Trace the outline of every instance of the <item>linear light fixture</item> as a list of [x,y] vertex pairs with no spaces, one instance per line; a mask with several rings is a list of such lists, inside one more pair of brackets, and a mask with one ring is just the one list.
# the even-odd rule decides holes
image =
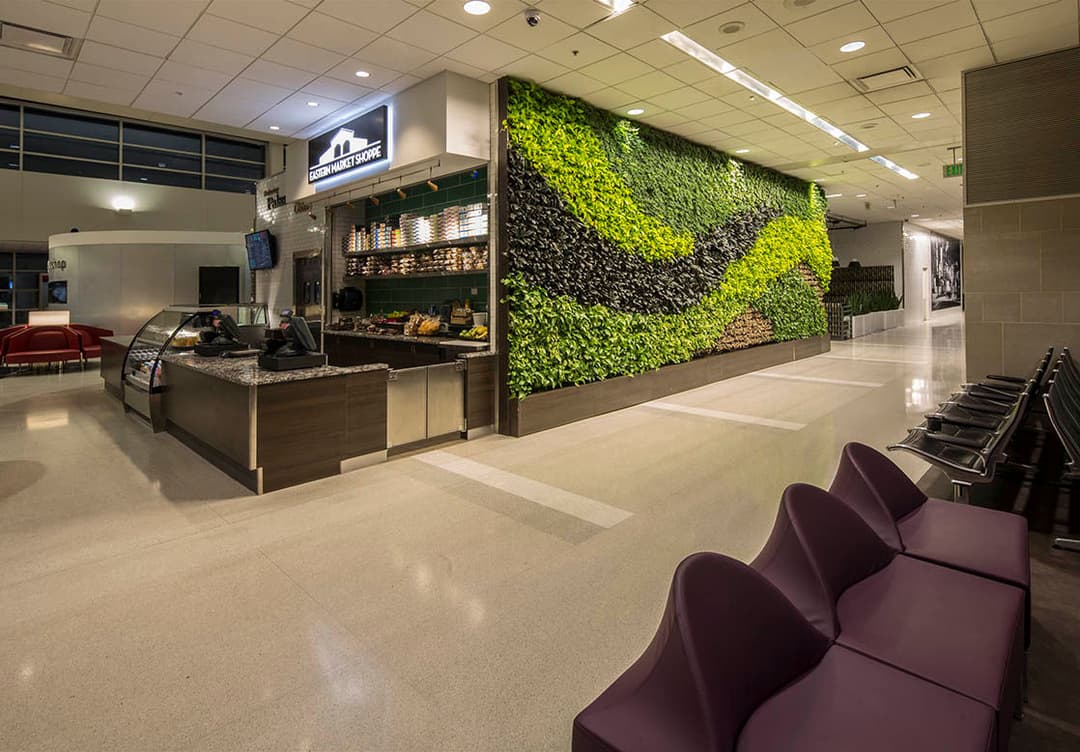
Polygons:
[[617,15],[626,11],[635,4],[635,0],[595,0],[600,4],[610,9],[613,15]]
[[[868,152],[870,148],[831,123],[827,121],[788,98],[781,93],[739,69],[731,63],[679,31],[673,31],[661,36],[663,40],[721,74],[824,132],[859,153]],[[914,179],[918,176],[881,157],[871,157],[872,160],[909,179]]]

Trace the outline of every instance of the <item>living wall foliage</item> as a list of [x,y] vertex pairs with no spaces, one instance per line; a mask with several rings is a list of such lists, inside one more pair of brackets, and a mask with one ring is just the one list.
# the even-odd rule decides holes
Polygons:
[[726,327],[751,307],[769,320],[776,341],[826,333],[825,314],[818,293],[799,272],[800,264],[811,270],[823,290],[828,288],[832,255],[825,230],[823,197],[817,187],[650,128],[642,127],[527,83],[511,81],[506,124],[510,146],[507,195],[509,207],[509,383],[512,396],[522,398],[535,391],[585,383],[617,375],[637,374],[716,350]]

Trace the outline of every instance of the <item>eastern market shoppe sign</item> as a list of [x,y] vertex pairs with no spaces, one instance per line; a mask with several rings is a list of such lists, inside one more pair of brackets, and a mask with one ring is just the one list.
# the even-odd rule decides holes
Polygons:
[[333,130],[311,139],[308,143],[308,182],[313,183],[387,159],[389,154],[388,105],[382,105],[361,115]]

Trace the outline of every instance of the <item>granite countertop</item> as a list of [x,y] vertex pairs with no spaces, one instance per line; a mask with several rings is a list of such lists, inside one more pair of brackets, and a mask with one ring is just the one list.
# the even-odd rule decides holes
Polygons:
[[347,330],[339,330],[325,329],[323,335],[331,335],[424,344],[432,344],[442,347],[454,347],[471,350],[487,349],[490,344],[486,341],[481,341],[432,337],[428,336],[413,336],[401,334],[386,334]]
[[458,359],[470,359],[496,356],[495,352],[488,350],[483,351],[465,353],[458,355]]
[[189,353],[167,353],[162,356],[162,361],[172,364],[243,386],[260,386],[322,378],[389,369],[387,364],[367,364],[343,367],[337,366],[325,366],[284,371],[273,371],[261,369],[258,365],[256,356],[240,358],[202,357]]
[[101,337],[99,340],[124,347],[129,347],[134,338],[134,335],[120,335],[116,336]]

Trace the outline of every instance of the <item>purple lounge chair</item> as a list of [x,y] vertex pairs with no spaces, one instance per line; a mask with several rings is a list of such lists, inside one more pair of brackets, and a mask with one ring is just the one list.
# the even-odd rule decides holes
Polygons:
[[995,710],[998,750],[1006,749],[1014,713],[1020,707],[1024,666],[1023,634],[1024,594],[1020,588],[910,557],[896,555],[846,503],[825,491],[808,485],[795,483],[784,492],[775,529],[752,566],[774,582],[817,628],[840,645],[984,703]]
[[995,749],[994,712],[983,704],[835,644],[810,625],[773,585],[746,565],[719,554],[699,553],[686,558],[676,570],[662,623],[645,653],[574,720],[572,752],[890,752],[913,751],[984,752]]
[[839,467],[829,491],[853,508],[884,542],[894,550],[921,559],[1014,585],[1025,591],[1025,647],[1030,646],[1030,617],[1031,611],[1029,539],[1026,519],[1020,515],[929,498],[887,457],[868,446],[853,442],[844,446]]

